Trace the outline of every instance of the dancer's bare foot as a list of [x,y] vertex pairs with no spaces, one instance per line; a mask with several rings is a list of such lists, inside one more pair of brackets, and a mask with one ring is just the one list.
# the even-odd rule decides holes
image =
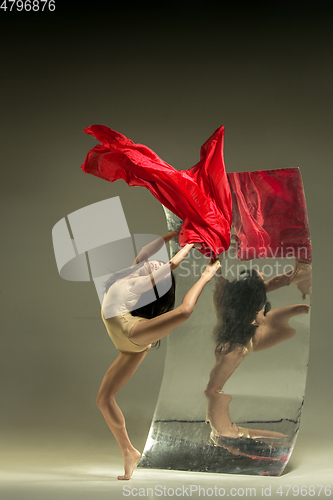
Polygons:
[[129,480],[131,477],[133,473],[135,467],[137,463],[141,456],[140,452],[138,450],[134,449],[130,451],[129,451],[124,454],[124,468],[125,474],[122,476],[117,476],[118,480]]

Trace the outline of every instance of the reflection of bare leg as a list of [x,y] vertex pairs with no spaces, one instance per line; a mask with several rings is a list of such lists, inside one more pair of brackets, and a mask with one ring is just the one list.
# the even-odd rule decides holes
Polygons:
[[207,420],[210,421],[212,429],[214,429],[219,433],[225,433],[225,435],[233,436],[232,425],[229,414],[228,407],[232,397],[221,392],[226,382],[245,357],[242,349],[236,349],[225,355],[222,351],[216,350],[215,353],[215,365],[211,371],[209,381],[206,388],[205,393],[207,400]]
[[141,456],[140,452],[134,448],[129,439],[126,428],[124,417],[120,409],[115,400],[115,395],[119,390],[132,376],[146,355],[149,349],[138,353],[123,353],[122,351],[106,373],[104,377],[98,394],[97,403],[109,427],[116,439],[123,453],[125,474],[122,476],[118,476],[118,479],[126,480],[130,479],[136,464]]
[[207,411],[207,419],[210,423],[212,429],[211,438],[215,444],[221,445],[218,438],[221,437],[237,438],[244,437],[250,439],[262,439],[266,442],[267,439],[272,440],[279,440],[289,438],[285,434],[273,431],[254,429],[250,429],[239,427],[234,423],[232,423],[229,412],[229,405],[232,399],[233,398],[229,395],[219,393],[217,394],[209,394],[207,390],[205,393],[208,402]]
[[220,393],[210,393],[206,389],[205,393],[207,400],[207,419],[210,423],[212,430],[212,434],[215,434],[227,437],[238,437],[236,427],[232,424],[229,413],[229,405],[232,399],[231,395],[227,395]]
[[[270,444],[276,444],[276,440],[280,440],[292,437],[279,432],[265,430],[253,429],[245,429],[241,427],[237,427],[244,437],[248,437],[252,439],[257,439],[265,441],[265,443]],[[286,446],[290,446],[287,442],[282,444]],[[281,444],[283,443],[278,443]]]

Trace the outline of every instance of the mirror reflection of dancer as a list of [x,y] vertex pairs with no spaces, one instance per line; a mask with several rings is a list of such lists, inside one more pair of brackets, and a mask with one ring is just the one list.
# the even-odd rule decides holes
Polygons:
[[132,267],[127,272],[121,271],[113,275],[107,282],[102,307],[102,317],[110,337],[120,352],[104,376],[97,398],[97,403],[110,429],[117,441],[123,454],[125,474],[117,478],[123,480],[130,479],[135,466],[141,455],[132,445],[127,434],[124,417],[115,400],[115,395],[130,379],[148,352],[152,343],[157,343],[179,325],[188,319],[203,288],[213,277],[220,265],[218,260],[210,261],[200,278],[185,296],[180,306],[174,309],[175,295],[175,284],[172,276],[172,285],[168,292],[147,305],[140,305],[148,302],[143,300],[145,293],[151,292],[152,283],[156,292],[155,284],[162,285],[164,280],[168,279],[170,284],[170,272],[179,266],[194,245],[190,243],[184,247],[166,264],[157,261],[143,262],[159,250],[163,244],[178,236],[178,232],[171,232],[143,248]]
[[297,260],[295,270],[274,277],[268,281],[264,282],[262,273],[255,271],[247,271],[244,278],[230,282],[222,277],[220,269],[217,274],[213,300],[217,323],[212,333],[216,342],[215,361],[205,393],[207,400],[207,419],[211,426],[211,438],[214,444],[230,449],[230,446],[224,446],[223,438],[243,438],[262,439],[272,441],[287,437],[286,435],[276,432],[262,430],[241,428],[231,421],[228,408],[231,400],[231,395],[223,394],[222,389],[227,381],[246,356],[254,352],[266,349],[274,346],[293,337],[297,331],[289,325],[289,321],[293,316],[308,313],[310,305],[302,304],[291,305],[270,311],[270,305],[266,293],[291,284],[297,285],[302,294],[303,298],[310,293],[311,285],[311,264]]

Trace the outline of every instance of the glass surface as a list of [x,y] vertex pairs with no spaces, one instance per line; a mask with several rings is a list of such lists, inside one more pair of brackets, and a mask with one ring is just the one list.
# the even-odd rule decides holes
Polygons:
[[[219,256],[221,263],[221,275],[210,281],[203,291],[190,318],[167,336],[167,351],[161,388],[148,438],[139,466],[152,468],[241,474],[280,475],[290,458],[298,433],[304,397],[309,347],[309,314],[311,275],[311,250],[304,194],[298,168],[261,172],[249,172],[228,175],[233,191],[233,234],[231,247]],[[254,321],[255,335],[252,339],[255,353],[238,345],[223,344],[221,349],[212,332],[218,323],[212,303],[225,291],[225,283],[247,279],[247,274],[241,274],[245,269],[262,271],[271,311],[258,310]],[[176,271],[177,295],[176,306],[180,304],[185,294],[199,278],[208,261],[198,250],[192,250],[188,257]],[[180,228],[182,221],[165,208],[169,231]],[[178,251],[178,241],[174,240],[169,244],[172,256]],[[274,187],[275,200],[267,187],[262,184],[263,174],[265,182]],[[230,378],[223,375],[234,355]],[[253,231],[254,226],[261,243],[255,247]],[[249,296],[238,311],[239,317],[243,315]],[[246,207],[239,206],[243,195]],[[248,254],[255,258],[247,259],[246,252],[252,246]],[[220,385],[216,381],[219,377],[225,381]],[[229,313],[235,306],[230,302]],[[251,224],[245,221],[252,216]],[[235,188],[240,190],[236,197]]]

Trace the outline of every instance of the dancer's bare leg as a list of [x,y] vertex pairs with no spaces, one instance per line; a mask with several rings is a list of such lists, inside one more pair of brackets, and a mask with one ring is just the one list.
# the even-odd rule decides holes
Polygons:
[[121,480],[126,480],[130,479],[136,464],[141,455],[139,451],[134,448],[129,439],[126,428],[124,417],[120,409],[115,400],[115,395],[128,381],[132,376],[148,352],[149,348],[144,351],[137,353],[129,353],[121,352],[117,358],[112,364],[104,376],[97,398],[97,403],[111,431],[115,437],[120,447],[124,457],[124,466],[125,472],[123,476],[117,476]]
[[188,312],[180,306],[178,308],[151,319],[144,319],[133,325],[130,331],[129,336],[130,341],[137,345],[145,345],[154,343],[163,338],[178,326],[187,320],[190,316],[191,312]]

